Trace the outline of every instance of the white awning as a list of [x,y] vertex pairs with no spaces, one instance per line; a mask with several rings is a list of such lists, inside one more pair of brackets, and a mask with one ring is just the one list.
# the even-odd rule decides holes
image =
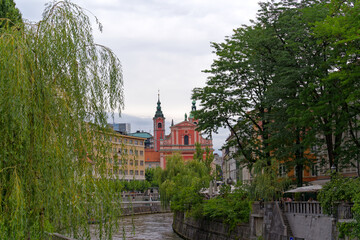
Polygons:
[[301,187],[286,191],[286,193],[290,193],[305,192],[317,192],[322,189],[322,186],[320,185],[310,185],[312,186],[307,186]]

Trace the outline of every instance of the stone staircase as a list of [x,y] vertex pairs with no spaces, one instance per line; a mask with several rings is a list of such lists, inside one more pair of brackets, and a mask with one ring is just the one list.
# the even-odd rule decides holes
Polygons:
[[282,214],[283,220],[287,230],[287,236],[292,237],[290,236],[294,236],[293,231],[292,233],[291,227],[288,220],[286,216],[283,212],[282,210]]

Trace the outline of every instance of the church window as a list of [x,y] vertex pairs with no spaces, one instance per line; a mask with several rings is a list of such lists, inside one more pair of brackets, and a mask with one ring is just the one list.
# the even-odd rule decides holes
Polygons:
[[189,145],[189,137],[190,136],[186,135],[184,137],[184,145]]
[[160,121],[158,124],[158,128],[161,129],[162,127],[162,123]]

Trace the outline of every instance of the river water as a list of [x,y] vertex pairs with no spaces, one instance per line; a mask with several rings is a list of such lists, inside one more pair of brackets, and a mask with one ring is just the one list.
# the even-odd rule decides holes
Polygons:
[[174,233],[172,229],[173,215],[172,213],[158,213],[160,214],[155,214],[139,215],[122,217],[120,225],[123,226],[123,230],[120,231],[114,235],[113,239],[116,240],[130,239],[133,240],[146,240],[150,239],[155,240],[182,240],[179,236]]

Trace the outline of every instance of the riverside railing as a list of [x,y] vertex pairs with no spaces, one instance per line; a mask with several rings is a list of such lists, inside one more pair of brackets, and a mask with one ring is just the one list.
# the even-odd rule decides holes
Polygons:
[[[295,201],[293,202],[284,202],[284,213],[304,214],[309,215],[326,215],[323,210],[319,202],[315,201],[309,202],[299,201]],[[353,215],[352,211],[353,203],[348,203],[340,202],[335,205],[334,209],[335,209],[333,216],[337,218],[338,219],[352,219]]]
[[315,201],[311,202],[300,201],[297,201],[293,202],[284,202],[284,212],[287,213],[307,214],[308,215],[325,215],[321,206],[320,203]]

